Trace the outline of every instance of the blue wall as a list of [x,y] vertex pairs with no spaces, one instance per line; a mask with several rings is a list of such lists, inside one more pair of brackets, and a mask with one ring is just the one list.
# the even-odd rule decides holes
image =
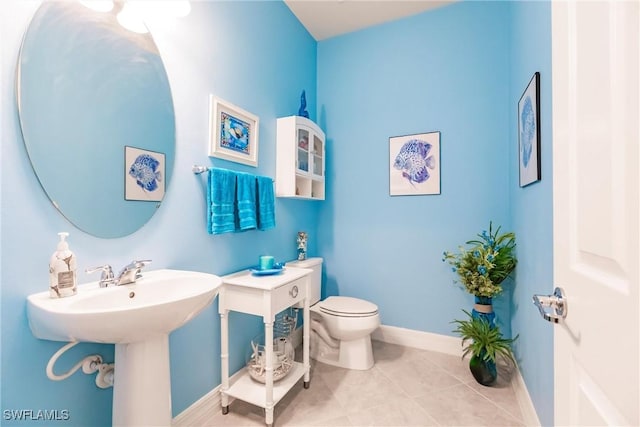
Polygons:
[[[442,250],[451,250],[488,226],[489,219],[517,233],[519,261],[515,285],[495,302],[500,322],[505,331],[521,334],[516,350],[523,376],[543,425],[553,425],[553,359],[552,328],[540,320],[530,301],[532,293],[548,292],[552,284],[550,7],[548,2],[461,2],[409,18],[316,43],[281,2],[192,2],[192,14],[167,25],[156,23],[150,27],[165,62],[174,97],[177,134],[177,156],[170,191],[158,212],[145,227],[125,239],[96,239],[75,229],[52,207],[35,178],[22,143],[15,103],[14,76],[20,40],[37,3],[11,0],[0,18],[2,49],[2,121],[0,222],[2,226],[0,277],[2,282],[1,409],[71,409],[71,425],[110,425],[111,390],[97,390],[91,377],[78,374],[63,382],[48,381],[43,368],[60,344],[33,339],[26,321],[25,297],[46,289],[46,266],[60,230],[71,231],[70,242],[82,268],[108,262],[118,267],[139,256],[154,259],[153,268],[192,269],[222,275],[251,265],[260,253],[270,252],[281,260],[295,257],[295,232],[306,229],[310,235],[310,253],[325,256],[326,278],[324,294],[344,294],[368,299],[379,304],[383,324],[452,336],[450,321],[472,305],[472,298],[453,284],[454,275],[441,260]],[[204,179],[189,172],[194,162],[275,176],[275,118],[297,112],[299,92],[305,88],[310,112],[327,133],[327,200],[322,203],[278,199],[276,230],[217,236],[206,235],[204,215]],[[219,384],[219,323],[216,304],[171,336],[173,410],[174,416]],[[435,196],[389,197],[389,136],[441,131],[442,195]],[[220,96],[260,116],[260,156],[258,169],[206,157],[209,92]],[[517,172],[516,102],[534,71],[542,72],[542,182],[520,190]],[[235,330],[231,351],[237,353],[260,328],[260,319],[236,314],[230,319]],[[112,361],[113,346],[79,345],[60,361],[61,372],[87,353],[99,352]],[[244,53],[242,68],[228,62],[230,46]],[[235,17],[243,16],[243,32],[234,31]],[[236,357],[231,370],[238,369],[244,361]],[[81,273],[80,282],[95,280]]]
[[[318,48],[318,87],[320,120],[328,136],[328,201],[322,206],[321,225],[324,235],[319,248],[325,259],[329,290],[370,300],[378,304],[383,324],[452,336],[452,320],[464,316],[460,309],[470,309],[474,298],[452,282],[456,279],[449,265],[441,262],[443,250],[453,250],[489,226],[489,221],[509,227],[509,190],[508,71],[508,4],[500,2],[474,2],[456,4],[395,22],[320,42]],[[441,131],[441,195],[421,196],[389,196],[389,136]],[[508,319],[509,304],[501,303],[498,318]],[[508,334],[509,323],[502,323]]]
[[[532,294],[550,294],[553,289],[553,243],[552,190],[552,100],[551,73],[551,7],[549,2],[512,2],[510,18],[511,60],[509,106],[509,124],[511,147],[510,174],[511,178],[510,195],[513,228],[518,237],[518,247],[519,263],[517,269],[517,284],[514,288],[514,306],[512,319],[513,333],[521,334],[516,346],[520,369],[542,425],[553,425],[554,402],[553,388],[553,326],[542,320],[531,302]],[[536,71],[540,72],[541,128],[541,162],[542,180],[525,188],[518,188],[517,103],[528,83]]]
[[[1,296],[2,352],[1,368],[2,410],[21,409],[69,409],[71,420],[57,424],[84,426],[111,425],[112,389],[96,389],[94,377],[77,373],[63,382],[51,382],[44,373],[49,358],[63,344],[34,339],[29,329],[25,309],[26,295],[46,290],[48,286],[48,261],[58,239],[56,233],[63,230],[70,231],[69,241],[78,258],[80,283],[97,279],[84,273],[86,267],[108,263],[118,268],[135,258],[153,258],[152,268],[189,269],[223,275],[253,265],[260,254],[271,253],[280,261],[296,257],[296,231],[309,231],[309,251],[315,254],[318,240],[317,223],[318,211],[316,202],[277,200],[277,229],[216,236],[206,234],[204,186],[207,178],[191,173],[192,164],[214,165],[275,177],[275,118],[297,113],[301,89],[306,89],[311,117],[316,119],[316,43],[285,5],[279,2],[193,2],[190,16],[172,22],[152,24],[151,29],[166,66],[173,94],[176,114],[177,152],[172,182],[164,202],[153,218],[140,230],[128,237],[116,239],[98,239],[77,230],[56,211],[43,192],[32,170],[22,141],[15,101],[14,76],[21,39],[38,2],[12,1],[3,3],[0,24],[2,35],[2,81],[1,202],[2,292]],[[191,322],[170,335],[171,374],[174,416],[220,383],[219,319],[216,302]],[[260,119],[259,168],[254,168],[207,157],[209,93],[217,95],[256,114]],[[230,320],[234,333],[231,341],[232,371],[243,365],[245,344],[260,331],[261,320],[256,317],[233,315]],[[55,371],[64,372],[86,354],[99,352],[109,361],[113,361],[113,346],[81,344],[63,356]],[[2,425],[21,424],[3,419]],[[241,31],[236,24],[242,16]],[[98,197],[90,203],[101,203]]]
[[[531,302],[531,294],[545,292],[552,282],[551,129],[551,55],[550,4],[546,2],[464,2],[318,43],[318,85],[320,121],[328,136],[328,201],[322,206],[320,251],[326,259],[327,292],[358,296],[378,303],[383,324],[452,336],[450,320],[461,317],[460,308],[470,308],[471,298],[452,284],[453,274],[440,260],[442,251],[454,249],[487,226],[490,220],[516,232],[519,261],[515,281],[496,302],[499,323],[506,335],[520,334],[516,352],[524,378],[542,424],[553,425],[553,362],[552,327],[541,320]],[[436,196],[389,197],[389,136],[441,131],[442,195]],[[542,182],[520,190],[517,167],[517,101],[535,70],[542,73]]]

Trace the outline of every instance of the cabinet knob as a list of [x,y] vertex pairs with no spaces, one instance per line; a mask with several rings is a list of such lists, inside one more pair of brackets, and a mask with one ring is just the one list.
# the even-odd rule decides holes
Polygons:
[[290,290],[290,292],[289,293],[292,298],[296,298],[298,296],[299,290],[297,285],[294,285]]

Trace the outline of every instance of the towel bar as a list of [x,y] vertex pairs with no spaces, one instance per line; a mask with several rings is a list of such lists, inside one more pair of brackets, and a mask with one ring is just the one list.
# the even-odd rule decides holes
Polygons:
[[192,172],[195,174],[200,174],[204,172],[208,171],[209,168],[204,166],[197,165],[193,165],[192,168]]
[[[195,174],[201,174],[204,172],[208,171],[210,168],[205,166],[197,165],[193,165],[192,168],[192,172]],[[275,182],[275,180],[272,181]]]

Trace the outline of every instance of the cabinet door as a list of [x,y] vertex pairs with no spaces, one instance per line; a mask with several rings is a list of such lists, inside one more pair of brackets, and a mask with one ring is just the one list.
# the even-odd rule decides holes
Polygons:
[[310,144],[311,134],[309,130],[305,128],[301,127],[297,127],[296,131],[297,135],[297,145],[296,166],[297,172],[307,173],[309,172],[310,154]]
[[313,145],[312,149],[313,163],[313,174],[319,177],[324,177],[324,147],[324,140],[320,138],[320,136],[314,133],[313,136]]

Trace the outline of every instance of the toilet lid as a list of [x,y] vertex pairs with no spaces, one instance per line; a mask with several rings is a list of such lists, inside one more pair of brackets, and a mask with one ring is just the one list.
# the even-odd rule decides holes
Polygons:
[[371,316],[378,313],[378,306],[368,301],[352,297],[334,296],[330,296],[319,303],[320,310],[325,313],[338,316],[356,316],[360,317],[365,316]]

